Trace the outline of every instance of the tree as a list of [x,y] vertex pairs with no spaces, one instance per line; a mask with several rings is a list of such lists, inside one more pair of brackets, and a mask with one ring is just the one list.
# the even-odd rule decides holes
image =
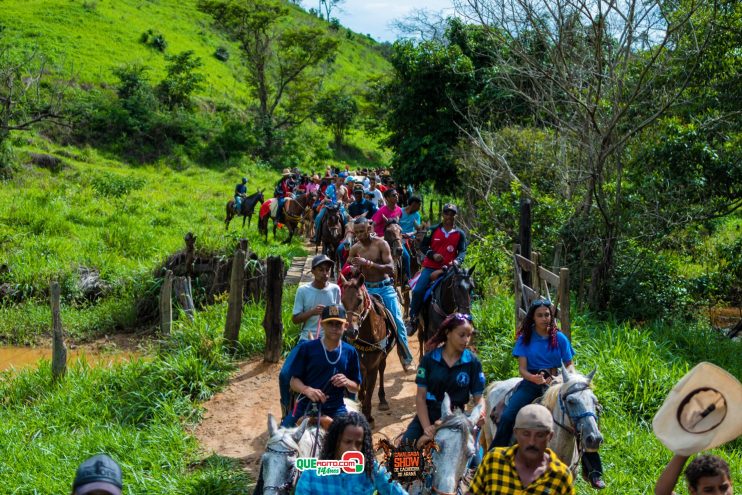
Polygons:
[[167,69],[167,76],[161,81],[157,87],[158,95],[160,99],[168,108],[173,109],[178,107],[187,108],[191,107],[191,97],[194,92],[202,88],[205,77],[201,74],[194,71],[203,65],[200,58],[194,56],[192,49],[173,56],[165,56],[168,62]]
[[331,14],[335,7],[339,6],[341,4],[346,0],[319,0],[319,4],[318,11],[320,14],[324,11],[325,18],[329,23],[331,20]]
[[[583,196],[575,208],[572,222],[564,230],[565,242],[576,252],[580,263],[590,263],[589,304],[594,309],[605,309],[608,301],[608,287],[615,251],[628,223],[625,184],[627,151],[640,134],[680,103],[707,49],[709,37],[694,37],[694,26],[716,16],[716,0],[680,3],[672,6],[661,0],[627,0],[620,2],[600,0],[460,0],[457,5],[459,12],[483,26],[502,49],[481,54],[490,58],[489,84],[502,89],[530,105],[535,123],[555,128],[560,135],[568,135],[577,148],[571,187]],[[489,123],[475,114],[468,122],[470,142],[492,158],[493,163],[507,164],[501,159],[506,150],[492,150],[483,138]],[[685,70],[672,84],[662,85],[674,68],[682,66]],[[681,39],[685,45],[678,49]]]
[[319,28],[304,26],[293,26],[282,21],[288,13],[288,9],[270,0],[239,1],[199,0],[198,9],[212,16],[217,26],[239,44],[248,70],[248,81],[258,102],[256,113],[257,128],[260,135],[259,155],[266,160],[272,159],[280,149],[279,135],[282,130],[291,129],[305,120],[310,114],[314,93],[318,87],[322,77],[316,69],[321,63],[332,59],[339,43]]
[[327,92],[321,96],[315,106],[315,111],[322,120],[325,126],[329,128],[333,134],[334,138],[334,147],[339,150],[343,143],[344,136],[355,120],[358,113],[358,105],[354,97],[341,89]]

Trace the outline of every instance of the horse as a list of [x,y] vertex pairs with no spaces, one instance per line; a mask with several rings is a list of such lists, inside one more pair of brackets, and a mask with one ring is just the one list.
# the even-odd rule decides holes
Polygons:
[[403,264],[403,249],[404,243],[402,229],[396,219],[385,219],[386,223],[384,230],[384,239],[389,245],[395,269],[395,284],[401,291],[407,281],[404,271]]
[[268,433],[269,437],[265,452],[262,456],[260,476],[253,495],[266,493],[289,494],[292,490],[298,478],[298,473],[295,466],[296,457],[303,457],[318,456],[325,432],[316,426],[309,427],[309,418],[305,419],[301,425],[293,428],[279,427],[275,418],[269,412],[268,419]]
[[389,335],[387,331],[387,312],[382,302],[375,298],[370,296],[364,284],[365,279],[362,273],[358,278],[347,279],[340,275],[342,285],[341,302],[346,309],[349,320],[349,326],[345,333],[345,339],[356,348],[359,357],[362,379],[358,399],[361,404],[361,411],[373,427],[374,420],[371,414],[372,407],[371,403],[378,374],[379,380],[379,410],[385,411],[390,408],[385,398],[384,383],[384,373],[388,354],[394,347],[396,340],[394,335]]
[[430,491],[423,490],[424,493],[443,494],[455,494],[464,475],[469,461],[477,450],[475,427],[480,417],[483,406],[481,403],[474,407],[468,416],[461,410],[452,411],[450,398],[446,392],[441,407],[441,422],[436,428],[435,439],[438,449],[432,452],[432,462],[435,467]]
[[[320,237],[322,248],[322,254],[326,255],[334,262],[333,271],[337,265],[336,252],[337,254],[337,248],[344,238],[345,231],[345,227],[342,222],[343,220],[339,205],[328,205],[326,208],[327,210],[322,220],[321,226]],[[315,245],[315,255],[319,246],[319,245]]]
[[[600,405],[591,387],[596,370],[584,376],[576,372],[571,373],[562,365],[561,380],[553,380],[540,402],[551,411],[555,426],[554,435],[549,444],[549,448],[574,472],[580,461],[583,451],[597,451],[603,440],[598,424]],[[496,426],[491,417],[492,412],[521,381],[521,378],[512,378],[507,380],[493,383],[485,388],[486,418],[484,432],[487,445],[491,443],[496,431]]]
[[312,207],[310,205],[306,207],[302,216],[300,227],[300,232],[302,236],[309,240],[314,237],[314,216]]
[[[306,207],[314,202],[314,193],[299,195],[293,198],[286,198],[283,205],[283,212],[284,222],[289,231],[289,238],[282,243],[286,244],[290,243],[294,235],[302,215]],[[264,214],[262,206],[261,208],[261,215],[259,219],[258,228],[260,235],[264,235],[266,243],[268,238],[268,224],[269,216],[273,221],[273,235],[275,241],[276,235],[277,223],[277,219],[273,214],[273,208]],[[278,201],[277,197],[269,201]]]
[[435,286],[429,300],[425,302],[421,312],[423,323],[418,335],[420,346],[420,359],[422,360],[425,342],[433,335],[447,315],[456,312],[471,313],[471,293],[474,287],[474,283],[471,276],[476,266],[466,270],[453,263],[442,275],[443,279]]
[[255,207],[258,202],[263,203],[264,199],[263,190],[258,190],[257,192],[243,198],[239,212],[235,211],[234,207],[235,201],[231,199],[227,202],[226,207],[225,229],[227,231],[232,218],[237,215],[243,215],[243,223],[242,228],[245,228],[245,220],[248,219],[248,227],[250,226]]

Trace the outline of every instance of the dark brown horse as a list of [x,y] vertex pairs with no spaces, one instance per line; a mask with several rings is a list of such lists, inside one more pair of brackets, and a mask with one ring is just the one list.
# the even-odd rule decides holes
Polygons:
[[385,398],[384,383],[384,374],[387,356],[392,349],[396,341],[393,335],[387,332],[387,314],[382,302],[378,298],[370,296],[364,284],[365,279],[362,274],[357,278],[346,280],[340,275],[342,286],[341,302],[346,309],[349,321],[349,327],[345,334],[345,339],[355,347],[359,355],[362,380],[358,398],[362,405],[362,412],[372,426],[374,421],[371,415],[373,394],[378,374],[379,380],[379,410],[388,410],[389,406]]
[[[314,202],[314,193],[298,195],[294,198],[286,198],[283,205],[283,222],[289,230],[289,237],[283,242],[286,244],[290,243],[296,231],[304,211],[306,207]],[[275,241],[278,221],[272,214],[268,213],[259,218],[258,228],[259,233],[265,237],[266,243],[268,236],[268,225],[269,217],[273,222],[273,236]],[[279,199],[273,198],[277,201]]]
[[248,220],[248,228],[251,223],[251,218],[254,213],[255,207],[258,203],[263,203],[264,201],[263,190],[258,190],[257,192],[243,198],[239,212],[235,210],[234,205],[235,202],[233,198],[226,203],[226,208],[225,228],[227,231],[232,218],[237,215],[243,216],[243,223],[242,228],[245,228],[245,220]]
[[433,335],[447,315],[456,312],[471,314],[471,293],[474,287],[474,283],[471,277],[475,267],[466,270],[454,264],[447,269],[442,275],[442,279],[433,290],[431,298],[425,302],[421,312],[423,323],[418,335],[420,343],[420,359],[422,359],[424,344]]
[[[320,236],[322,247],[322,254],[326,255],[334,262],[333,271],[338,267],[338,260],[336,259],[337,249],[339,245],[343,240],[345,235],[345,227],[343,224],[343,220],[339,205],[330,205],[325,208],[327,210],[322,219],[321,225]],[[318,245],[315,245],[315,254],[317,253]]]
[[404,241],[401,227],[396,219],[386,220],[384,231],[384,239],[389,245],[395,268],[395,285],[401,290],[407,281],[403,267],[403,251]]

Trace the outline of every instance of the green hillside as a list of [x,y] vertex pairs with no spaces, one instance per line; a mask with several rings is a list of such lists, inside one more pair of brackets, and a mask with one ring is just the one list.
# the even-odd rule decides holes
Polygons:
[[[234,105],[248,98],[238,47],[213,28],[210,18],[197,10],[195,0],[1,0],[0,23],[4,28],[1,36],[15,41],[21,46],[37,49],[49,57],[64,70],[71,71],[79,85],[110,85],[116,80],[110,70],[125,63],[140,63],[152,68],[152,76],[159,79],[164,73],[166,55],[192,49],[204,64],[202,71],[207,78],[207,85],[201,96],[216,99],[229,99]],[[342,28],[334,33],[341,42],[334,67],[329,76],[328,85],[356,88],[372,76],[385,72],[390,64],[373,48],[374,42],[362,35],[353,34]],[[162,34],[167,44],[166,50],[161,52],[141,42],[141,35],[149,30]],[[292,5],[290,13],[291,22],[329,26],[325,22]],[[213,56],[219,46],[226,46],[231,57],[224,63]]]

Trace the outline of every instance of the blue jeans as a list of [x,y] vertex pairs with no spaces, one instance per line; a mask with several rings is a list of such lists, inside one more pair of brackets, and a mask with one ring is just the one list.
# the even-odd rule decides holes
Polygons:
[[279,383],[280,401],[282,414],[282,418],[287,417],[291,411],[289,409],[291,405],[291,396],[290,381],[291,377],[290,373],[290,369],[295,359],[301,344],[306,340],[300,340],[289,353],[279,373]]
[[423,268],[418,279],[412,294],[409,313],[410,313],[410,319],[413,320],[417,317],[423,303],[423,299],[426,291],[430,283],[430,276],[436,270],[431,268]]
[[538,385],[523,379],[515,390],[503,412],[490,448],[497,447],[509,447],[512,436],[516,417],[520,409],[542,396],[548,386]]
[[403,243],[403,248],[402,259],[403,269],[407,280],[411,279],[411,264],[410,255],[407,248]]
[[409,349],[406,328],[403,321],[402,314],[398,299],[396,289],[391,285],[375,288],[367,287],[369,294],[379,295],[382,299],[384,306],[390,311],[394,318],[397,328],[397,334],[399,346],[398,350],[402,364],[408,364],[412,362],[412,355]]
[[[304,411],[296,417],[295,417],[291,411],[281,422],[281,426],[290,428],[296,426],[297,421],[302,416],[308,416],[317,417],[317,410],[312,411],[313,404],[308,404]],[[331,410],[322,408],[322,416],[328,416],[334,419],[334,418],[348,414],[347,407],[343,404],[336,409]],[[304,400],[308,400],[305,397]]]

